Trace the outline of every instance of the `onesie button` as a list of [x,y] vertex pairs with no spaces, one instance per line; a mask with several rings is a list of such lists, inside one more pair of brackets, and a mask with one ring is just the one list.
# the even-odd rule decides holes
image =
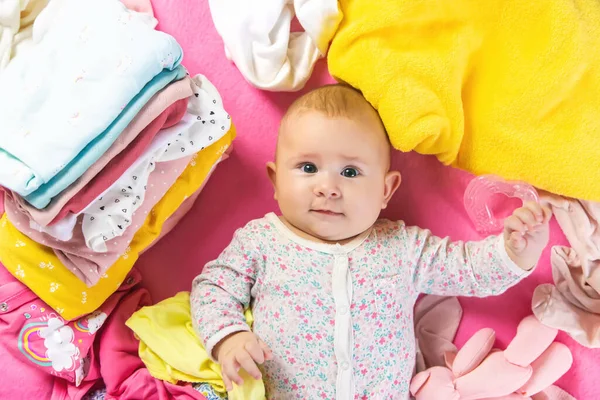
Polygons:
[[342,369],[344,370],[348,370],[349,368],[349,363],[347,362],[343,362],[341,365]]
[[339,310],[341,315],[343,315],[347,314],[348,310],[348,307],[344,306],[341,306]]
[[8,304],[5,302],[4,302],[0,304],[0,310],[1,312],[5,312],[8,311]]

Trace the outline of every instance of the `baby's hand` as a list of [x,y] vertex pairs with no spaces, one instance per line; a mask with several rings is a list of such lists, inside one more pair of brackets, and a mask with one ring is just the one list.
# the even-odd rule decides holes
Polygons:
[[513,214],[504,221],[504,239],[506,251],[510,257],[518,266],[524,270],[529,270],[537,264],[543,251],[547,245],[549,240],[549,223],[552,213],[550,209],[535,202],[528,202],[521,208],[515,210]]
[[232,381],[238,385],[243,385],[243,380],[238,373],[241,367],[255,379],[260,380],[262,376],[257,366],[267,360],[272,359],[272,352],[267,345],[252,332],[239,332],[231,335],[222,340],[215,348],[214,353],[221,367],[223,380],[228,392],[233,389]]

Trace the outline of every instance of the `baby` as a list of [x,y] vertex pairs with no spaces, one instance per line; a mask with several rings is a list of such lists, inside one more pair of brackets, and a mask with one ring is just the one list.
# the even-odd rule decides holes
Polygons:
[[[275,159],[266,166],[282,215],[269,214],[237,230],[231,243],[193,282],[191,303],[194,326],[207,350],[221,365],[225,385],[229,391],[234,383],[241,384],[240,369],[256,379],[263,378],[268,399],[408,399],[409,385],[415,362],[415,336],[413,330],[413,307],[420,293],[485,297],[499,294],[525,277],[538,261],[548,241],[550,210],[535,203],[526,204],[506,219],[503,235],[466,243],[437,238],[426,230],[378,218],[401,183],[401,173],[390,170],[390,144],[378,114],[357,90],[341,85],[329,85],[300,97],[288,110],[281,123]],[[243,312],[249,308],[253,310],[254,322],[251,332]]]

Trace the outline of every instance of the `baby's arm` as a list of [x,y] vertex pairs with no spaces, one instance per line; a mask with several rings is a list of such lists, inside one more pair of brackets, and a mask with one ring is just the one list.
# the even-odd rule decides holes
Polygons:
[[415,289],[420,293],[453,296],[472,296],[483,297],[500,294],[518,282],[529,273],[518,267],[507,254],[502,237],[492,236],[482,241],[474,242],[452,242],[447,238],[443,239],[432,235],[430,231],[421,229],[417,227],[407,227],[400,223],[398,234],[400,249],[405,256]]
[[211,355],[216,344],[232,333],[250,330],[244,316],[244,310],[249,307],[251,299],[251,290],[255,280],[258,264],[258,259],[250,243],[244,241],[240,236],[244,236],[243,230],[237,230],[232,241],[216,260],[206,264],[201,274],[194,279],[191,292],[191,308],[194,327],[204,344],[209,355]]
[[241,386],[243,382],[239,370],[243,369],[256,379],[260,379],[262,375],[256,366],[271,358],[271,352],[267,345],[252,333],[244,317],[244,310],[250,306],[253,287],[263,262],[252,236],[251,224],[237,231],[231,243],[216,260],[207,264],[201,275],[195,278],[192,286],[191,299],[192,320],[195,328],[209,355],[221,364],[223,380],[228,391],[233,388],[232,381]]

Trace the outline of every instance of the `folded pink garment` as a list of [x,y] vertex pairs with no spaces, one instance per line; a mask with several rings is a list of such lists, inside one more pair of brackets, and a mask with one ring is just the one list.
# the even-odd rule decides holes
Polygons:
[[551,258],[553,276],[555,287],[549,284],[541,285],[535,290],[532,302],[533,311],[539,321],[548,326],[565,331],[583,346],[595,348],[600,348],[600,203],[571,199],[545,193],[543,200],[549,203],[559,224],[572,248],[557,246],[552,249]]
[[125,172],[144,152],[152,140],[161,129],[168,128],[178,123],[184,117],[187,107],[188,99],[184,98],[177,101],[170,106],[160,115],[142,130],[137,138],[131,142],[131,144],[108,163],[104,169],[99,173],[84,187],[68,201],[51,223],[54,223],[65,217],[69,213],[78,214],[103,193],[122,176]]
[[41,210],[36,209],[15,193],[13,196],[28,217],[42,226],[46,226],[55,220],[65,205],[118,155],[129,146],[142,132],[146,135],[151,135],[150,140],[156,135],[157,131],[150,130],[143,132],[145,128],[171,106],[179,100],[187,98],[193,94],[191,79],[187,75],[184,79],[170,84],[153,96],[141,110],[113,144],[100,159],[89,168],[82,176],[59,195],[45,208]]
[[414,316],[415,332],[417,347],[416,368],[416,372],[420,372],[428,368],[436,366],[445,366],[444,354],[447,352],[457,353],[457,349],[453,342],[462,317],[462,308],[457,298],[453,297],[444,297],[432,295],[425,295],[415,304]]
[[18,230],[33,240],[51,248],[63,264],[80,279],[89,286],[93,286],[107,270],[125,252],[137,230],[142,226],[148,214],[174,183],[188,165],[191,157],[186,157],[176,160],[157,163],[149,178],[145,198],[143,202],[133,215],[130,227],[124,231],[123,235],[107,242],[108,252],[102,253],[95,252],[86,246],[81,227],[81,216],[75,226],[72,239],[68,241],[61,241],[49,235],[30,228],[27,216],[19,210],[10,194],[5,193],[5,207],[8,218]]
[[100,330],[107,318],[118,306],[119,302],[141,279],[139,272],[134,268],[117,291],[94,313],[71,322],[63,320],[45,303],[14,277],[0,263],[0,357],[4,370],[0,379],[0,399],[81,399],[101,377],[90,370],[90,365],[97,363],[93,348]]

